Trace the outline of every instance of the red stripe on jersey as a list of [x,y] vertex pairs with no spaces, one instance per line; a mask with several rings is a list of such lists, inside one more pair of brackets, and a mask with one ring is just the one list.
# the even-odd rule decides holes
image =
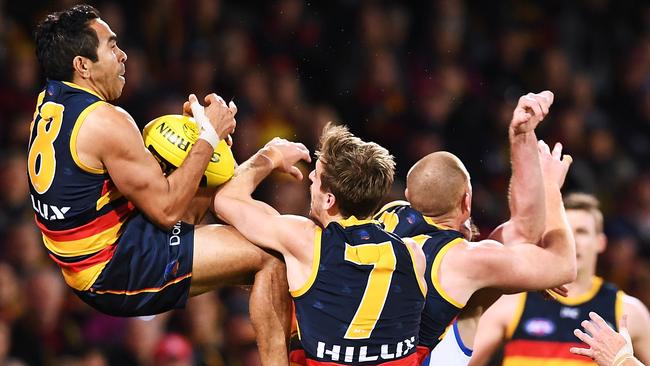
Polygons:
[[42,232],[42,233],[52,240],[59,241],[69,241],[83,239],[102,232],[124,221],[135,209],[131,202],[128,202],[116,208],[86,224],[81,226],[69,229],[56,231],[47,229],[44,225],[41,224],[37,216],[36,223]]
[[507,343],[504,350],[504,359],[510,356],[520,356],[536,358],[562,358],[569,359],[584,360],[584,356],[577,355],[570,353],[569,349],[572,347],[584,347],[584,344],[579,342],[560,342],[542,341],[517,339],[519,340],[512,340]]
[[73,272],[79,272],[83,270],[91,267],[95,265],[109,261],[112,257],[116,249],[117,245],[111,245],[98,252],[94,255],[79,262],[69,263],[58,260],[54,255],[50,254],[49,255],[52,260],[56,262],[59,267]]

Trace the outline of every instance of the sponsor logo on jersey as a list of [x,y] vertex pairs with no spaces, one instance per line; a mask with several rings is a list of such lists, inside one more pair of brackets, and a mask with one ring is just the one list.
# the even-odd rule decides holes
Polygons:
[[412,225],[413,224],[415,223],[416,219],[416,215],[413,213],[409,213],[406,218],[407,222]]
[[563,318],[578,319],[580,316],[580,310],[579,308],[571,307],[562,307],[560,310],[560,317]]
[[556,327],[555,323],[549,319],[543,318],[533,318],[526,321],[524,325],[524,329],[527,334],[532,335],[538,337],[542,337],[547,336],[551,334],[555,331]]
[[180,220],[172,227],[169,239],[169,245],[171,246],[175,246],[180,244],[181,224]]
[[328,345],[320,340],[317,345],[317,357],[319,360],[334,361],[355,362],[353,363],[385,360],[389,360],[399,358],[409,354],[411,350],[415,348],[415,337],[411,337],[392,345],[386,344],[379,346],[375,354],[368,351],[369,346],[355,346]]

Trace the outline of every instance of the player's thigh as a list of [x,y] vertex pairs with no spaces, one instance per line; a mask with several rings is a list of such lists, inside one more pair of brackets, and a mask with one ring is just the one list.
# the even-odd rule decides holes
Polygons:
[[221,225],[205,225],[195,227],[191,294],[193,295],[213,289],[221,285],[232,284],[252,284],[253,275],[271,261],[278,260],[246,239],[235,229],[231,226]]

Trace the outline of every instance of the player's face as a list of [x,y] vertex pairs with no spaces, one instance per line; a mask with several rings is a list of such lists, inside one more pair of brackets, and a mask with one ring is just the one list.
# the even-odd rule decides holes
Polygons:
[[323,206],[323,200],[326,199],[325,194],[321,189],[321,179],[322,165],[320,160],[316,160],[315,169],[310,172],[309,177],[311,182],[310,189],[310,195],[311,199],[310,206],[310,217],[322,223],[322,212],[325,210]]
[[91,82],[95,85],[102,97],[108,100],[112,100],[116,99],[121,95],[125,82],[125,61],[128,59],[126,53],[117,46],[117,38],[108,25],[102,19],[96,19],[91,22],[91,27],[96,31],[99,42],[97,51],[98,61],[91,64],[90,74]]
[[593,215],[586,211],[582,210],[573,210],[571,209],[566,211],[568,220],[573,232],[576,243],[576,251],[578,272],[591,271],[595,271],[598,254],[604,250],[605,243],[603,234],[597,231],[596,221]]

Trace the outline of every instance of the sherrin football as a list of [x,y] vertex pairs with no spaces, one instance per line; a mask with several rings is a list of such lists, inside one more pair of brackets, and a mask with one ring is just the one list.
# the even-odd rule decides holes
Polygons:
[[[159,162],[164,172],[168,174],[180,166],[199,136],[199,131],[192,117],[180,115],[164,115],[153,120],[146,125],[143,131],[143,136],[145,145]],[[207,167],[201,182],[202,186],[216,187],[228,181],[234,175],[235,162],[232,152],[225,140],[220,140]]]

